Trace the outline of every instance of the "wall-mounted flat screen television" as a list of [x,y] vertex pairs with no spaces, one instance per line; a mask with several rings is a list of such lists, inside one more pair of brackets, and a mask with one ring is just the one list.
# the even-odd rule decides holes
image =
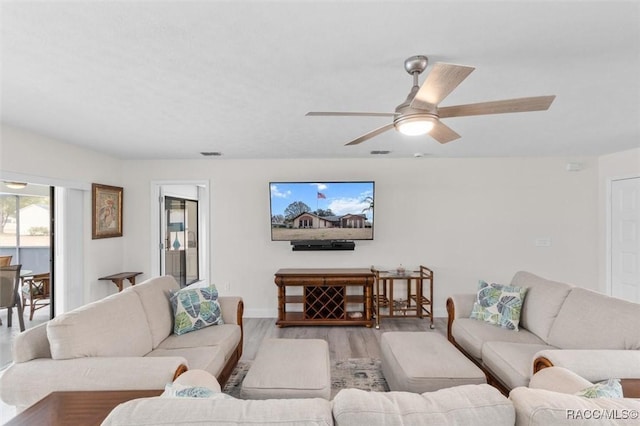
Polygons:
[[373,181],[339,181],[319,182],[273,182],[269,183],[270,193],[271,237],[272,241],[330,240],[372,240],[374,233],[374,211],[375,185]]

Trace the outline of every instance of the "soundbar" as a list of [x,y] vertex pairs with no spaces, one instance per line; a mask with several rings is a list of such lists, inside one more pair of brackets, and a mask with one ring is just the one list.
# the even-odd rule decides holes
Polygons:
[[332,250],[354,250],[356,244],[352,241],[344,240],[298,240],[294,241],[291,241],[292,249],[294,251],[309,251]]

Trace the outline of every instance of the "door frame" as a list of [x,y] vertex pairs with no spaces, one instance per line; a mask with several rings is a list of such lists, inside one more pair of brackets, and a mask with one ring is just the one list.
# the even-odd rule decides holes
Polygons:
[[613,271],[612,262],[612,247],[611,240],[613,235],[612,224],[612,208],[613,184],[617,181],[640,178],[640,174],[634,175],[621,176],[611,177],[607,178],[605,204],[606,202],[606,234],[605,239],[606,261],[606,270],[605,275],[606,283],[606,294],[612,297],[613,288],[612,275]]
[[151,180],[150,197],[150,243],[151,251],[150,266],[151,276],[159,276],[161,268],[161,250],[160,245],[162,240],[161,229],[162,201],[162,196],[171,194],[163,194],[162,189],[165,186],[172,186],[176,185],[187,186],[195,186],[198,190],[198,222],[199,233],[198,237],[199,241],[198,266],[200,278],[198,282],[210,282],[210,271],[211,267],[209,254],[210,250],[209,224],[210,220],[210,184],[208,180]]

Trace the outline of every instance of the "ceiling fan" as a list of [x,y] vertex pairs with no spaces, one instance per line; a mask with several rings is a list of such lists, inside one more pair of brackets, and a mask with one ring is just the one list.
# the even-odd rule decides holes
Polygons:
[[383,116],[394,117],[392,122],[365,134],[347,143],[346,145],[356,145],[376,136],[393,128],[406,135],[423,135],[427,133],[437,141],[443,144],[460,138],[459,134],[440,121],[441,118],[521,112],[548,110],[556,95],[547,96],[529,97],[462,105],[443,107],[437,105],[456,88],[475,68],[467,66],[443,63],[436,63],[421,86],[418,85],[418,76],[427,68],[428,60],[426,56],[418,55],[406,59],[404,65],[406,71],[413,76],[413,86],[406,100],[395,108],[395,112],[391,113],[383,112],[308,112],[306,116]]

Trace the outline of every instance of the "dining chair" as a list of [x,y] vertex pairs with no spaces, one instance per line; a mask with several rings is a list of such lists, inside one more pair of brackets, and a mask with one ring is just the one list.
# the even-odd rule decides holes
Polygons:
[[7,266],[11,265],[12,257],[11,255],[6,255],[4,256],[0,256],[0,267]]
[[7,326],[12,327],[12,311],[15,306],[18,311],[18,317],[21,331],[25,330],[22,305],[20,299],[19,292],[21,279],[20,276],[21,265],[13,265],[0,267],[0,308],[8,308],[7,319]]
[[38,309],[42,308],[50,304],[50,275],[48,272],[31,276],[24,279],[22,289],[22,306],[26,307],[27,299],[30,307],[30,321],[33,320],[34,312]]

